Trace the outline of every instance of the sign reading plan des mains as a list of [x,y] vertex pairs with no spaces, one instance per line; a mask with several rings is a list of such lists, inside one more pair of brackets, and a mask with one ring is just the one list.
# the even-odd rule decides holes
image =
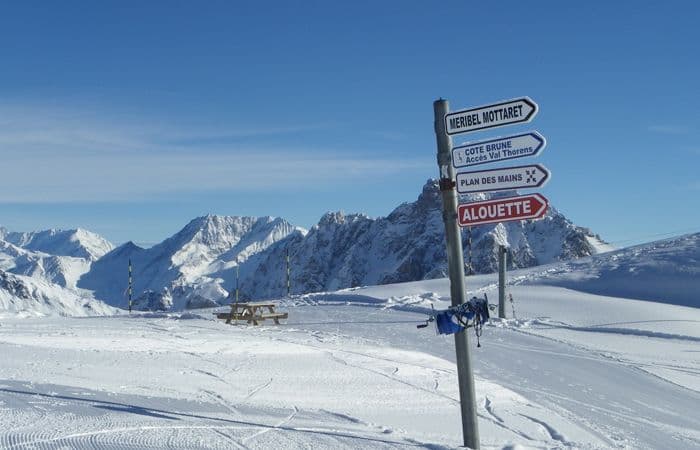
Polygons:
[[457,191],[460,193],[471,193],[533,188],[541,187],[547,182],[550,176],[550,172],[543,166],[539,164],[528,165],[460,173],[457,173],[456,177]]
[[530,121],[536,114],[538,110],[538,105],[528,97],[520,98],[454,112],[445,115],[445,131],[449,135],[472,132],[485,129],[520,123],[525,123]]

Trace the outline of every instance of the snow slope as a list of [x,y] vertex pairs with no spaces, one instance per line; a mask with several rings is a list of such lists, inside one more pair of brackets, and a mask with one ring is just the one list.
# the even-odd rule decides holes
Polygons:
[[569,262],[548,272],[545,277],[536,281],[581,290],[588,292],[681,305],[700,307],[700,233],[635,246],[592,258],[588,258]]
[[[438,310],[449,304],[449,280],[437,279],[417,282],[357,288],[279,300],[290,316],[282,326],[229,326],[208,314],[139,314],[108,317],[0,319],[0,343],[4,354],[0,374],[0,447],[11,449],[48,448],[207,448],[456,448],[462,444],[453,338],[434,334],[431,328],[416,329],[432,303]],[[575,266],[561,264],[509,272],[508,289],[515,301],[508,305],[508,319],[494,319],[485,327],[479,349],[470,333],[482,449],[550,448],[685,449],[700,448],[700,358],[700,308],[669,304],[684,297],[666,293],[667,266],[658,259],[692,269],[697,240],[689,236],[615,254],[596,256]],[[603,256],[627,268],[649,268],[645,275],[652,282],[644,292],[667,303],[576,290],[577,279],[585,288],[588,278],[581,276],[593,267],[605,267]],[[492,302],[496,299],[496,275],[478,275],[465,278],[470,295],[487,295]],[[700,286],[693,270],[672,272],[692,290]],[[628,273],[612,270],[595,272],[611,281]]]
[[[459,409],[455,370],[451,361],[420,351],[392,347],[354,334],[351,325],[340,332],[309,329],[313,323],[335,323],[330,318],[361,314],[364,308],[342,307],[337,311],[318,307],[303,316],[310,322],[293,322],[277,328],[233,327],[211,321],[174,315],[163,317],[28,320],[3,322],[0,338],[11,363],[0,368],[0,417],[7,426],[0,430],[0,445],[4,448],[222,448],[428,448],[453,447],[460,443]],[[477,377],[484,448],[501,448],[509,442],[526,442],[540,446],[568,445],[602,446],[606,442],[572,420],[491,381]],[[399,312],[399,317],[379,315],[378,320],[399,319],[405,331],[415,334],[415,318]],[[302,317],[302,308],[291,311]]]

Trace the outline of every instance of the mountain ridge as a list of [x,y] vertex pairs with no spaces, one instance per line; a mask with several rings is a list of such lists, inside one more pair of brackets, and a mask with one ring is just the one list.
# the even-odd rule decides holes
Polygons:
[[[267,275],[261,280],[246,278],[241,283],[244,292],[252,297],[278,296],[286,294],[286,268],[281,262],[288,249],[291,256],[291,291],[295,294],[369,285],[393,283],[443,277],[448,273],[441,198],[437,180],[427,181],[416,201],[402,203],[387,216],[373,219],[361,214],[326,213],[300,242],[281,242],[259,255],[256,267]],[[469,248],[468,230],[462,229],[462,242],[466,263],[470,255],[476,273],[495,272],[498,267],[498,246],[506,245],[508,265],[510,269],[527,267],[595,254],[605,247],[601,239],[588,229],[575,225],[554,208],[550,208],[543,219],[535,221],[518,221],[472,227],[472,242],[471,253]],[[513,191],[494,194],[477,194],[462,197],[462,201],[474,201],[513,195]]]
[[[385,284],[443,277],[447,274],[446,251],[440,193],[437,180],[427,181],[416,201],[402,203],[385,217],[373,218],[361,213],[328,212],[309,230],[296,227],[281,218],[208,215],[194,218],[176,233],[152,247],[143,248],[130,241],[117,247],[109,245],[79,252],[83,257],[55,256],[19,247],[9,242],[0,247],[0,268],[24,275],[35,275],[80,292],[89,291],[98,299],[122,308],[127,306],[128,264],[132,263],[133,297],[135,307],[149,309],[181,309],[202,307],[225,303],[230,292],[238,284],[244,297],[250,299],[287,295],[287,254],[290,261],[289,275],[292,294],[334,290],[365,285]],[[468,230],[462,230],[465,263],[472,262],[474,271],[480,273],[497,271],[498,245],[507,245],[509,268],[521,268],[591,255],[607,248],[601,239],[589,230],[575,225],[551,206],[544,219],[478,226],[471,229],[471,249],[467,236]],[[70,239],[71,234],[52,232],[29,234],[10,233],[3,229],[0,235],[33,248],[57,249],[65,253],[75,251],[65,246],[67,235],[69,243],[102,242],[98,235],[74,232],[78,239]],[[510,195],[514,192],[478,194],[462,197],[463,202]],[[110,249],[94,261],[95,252]],[[84,236],[97,236],[84,242],[79,239]]]
[[0,240],[6,241],[27,250],[37,251],[57,256],[66,256],[90,259],[95,261],[114,248],[113,244],[97,234],[81,228],[65,230],[53,229],[31,232],[11,232],[0,226]]

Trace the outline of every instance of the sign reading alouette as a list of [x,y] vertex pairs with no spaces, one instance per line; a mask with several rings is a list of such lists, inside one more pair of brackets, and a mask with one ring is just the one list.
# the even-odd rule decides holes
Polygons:
[[529,122],[536,114],[538,110],[538,105],[528,97],[524,97],[516,99],[502,102],[454,112],[445,115],[445,130],[448,135],[478,131],[479,130],[508,125]]
[[505,222],[515,220],[536,219],[542,217],[545,213],[548,206],[548,202],[546,198],[539,194],[531,194],[520,196],[510,197],[459,205],[458,212],[458,220],[460,226],[472,226],[491,223]]

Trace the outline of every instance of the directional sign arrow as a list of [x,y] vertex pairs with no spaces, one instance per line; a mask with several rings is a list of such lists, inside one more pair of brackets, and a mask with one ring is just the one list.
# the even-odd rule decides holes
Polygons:
[[542,165],[537,164],[533,165],[518,166],[487,170],[457,173],[456,177],[457,191],[460,193],[470,193],[532,188],[543,186],[548,180],[550,176],[550,172]]
[[472,132],[485,129],[521,123],[529,122],[536,114],[538,110],[537,104],[528,97],[520,98],[449,113],[445,115],[445,127],[447,135]]
[[529,195],[519,196],[503,198],[492,200],[459,205],[458,212],[458,219],[459,225],[464,227],[492,223],[504,222],[516,220],[535,219],[542,217],[545,213],[548,206],[548,202],[546,198],[539,194],[531,194]]
[[453,160],[453,164],[455,168],[465,167],[518,158],[532,156],[536,156],[543,150],[546,145],[546,141],[544,137],[537,132],[533,131],[528,133],[476,142],[472,142],[453,148],[452,152]]

